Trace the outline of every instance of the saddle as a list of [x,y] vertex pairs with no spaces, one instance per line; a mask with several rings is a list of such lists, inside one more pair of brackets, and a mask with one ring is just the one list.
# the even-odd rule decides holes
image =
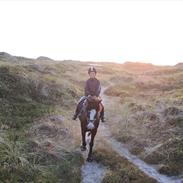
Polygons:
[[90,102],[94,102],[98,103],[102,101],[101,97],[93,96],[89,96],[85,99],[88,100]]

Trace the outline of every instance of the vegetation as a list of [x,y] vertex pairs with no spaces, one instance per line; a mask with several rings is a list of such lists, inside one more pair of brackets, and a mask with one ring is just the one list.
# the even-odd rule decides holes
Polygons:
[[35,120],[58,113],[58,108],[62,108],[62,110],[67,110],[70,106],[74,104],[74,99],[77,99],[81,92],[79,87],[74,82],[71,84],[67,82],[66,77],[64,79],[67,84],[63,84],[62,79],[58,80],[58,76],[64,77],[65,69],[65,65],[59,64],[40,65],[34,64],[29,65],[13,64],[8,64],[0,65],[0,99],[1,101],[0,110],[0,178],[1,182],[13,182],[11,183],[22,182],[80,182],[80,167],[82,163],[81,155],[72,151],[66,151],[66,149],[62,149],[61,156],[58,157],[33,141],[29,134],[29,130]]
[[102,182],[105,183],[117,183],[115,182],[122,183],[126,183],[130,182],[135,183],[144,183],[148,182],[149,183],[155,183],[156,181],[150,178],[145,175],[130,163],[129,162],[129,161],[124,158],[121,157],[117,154],[111,149],[106,144],[104,148],[103,146],[98,148],[94,155],[97,162],[101,163],[107,167],[108,167],[108,172]]
[[[111,98],[111,108],[107,108],[110,112],[108,116],[109,120],[113,119],[113,123],[110,125],[116,138],[126,144],[132,153],[137,155],[149,163],[158,164],[160,173],[171,175],[181,175],[183,170],[182,167],[183,162],[181,157],[183,149],[182,142],[183,138],[182,134],[183,114],[183,109],[182,90],[183,84],[181,78],[183,73],[183,69],[179,69],[172,67],[162,69],[163,67],[145,72],[133,72],[132,80],[126,82],[125,80],[117,83],[108,88],[104,93],[110,97],[114,97],[117,99]],[[117,107],[119,111],[115,111]]]
[[[86,71],[91,63],[87,63],[72,61],[55,62],[45,57],[36,60],[19,57],[15,58],[9,55],[6,60],[1,54],[0,67],[0,174],[0,182],[10,182],[14,183],[19,182],[52,182],[81,182],[80,166],[84,163],[80,153],[75,150],[80,144],[80,131],[78,123],[75,123],[70,120],[76,104],[78,100],[83,94],[83,89],[85,81],[88,76]],[[104,92],[108,97],[109,103],[105,107],[108,124],[112,130],[114,136],[120,141],[126,144],[130,151],[140,157],[148,163],[157,164],[161,173],[171,175],[182,175],[183,151],[182,137],[183,119],[183,97],[182,82],[183,72],[182,68],[172,67],[158,67],[150,64],[128,63],[124,64],[104,63],[97,63],[97,76],[100,80],[103,86],[108,88]],[[125,159],[120,157],[109,148],[103,147],[96,147],[95,157],[96,161],[105,165],[108,169],[108,173],[102,182],[154,182],[131,164]]]

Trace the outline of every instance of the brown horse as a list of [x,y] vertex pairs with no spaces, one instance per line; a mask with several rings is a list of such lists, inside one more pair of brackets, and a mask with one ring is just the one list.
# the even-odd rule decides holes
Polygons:
[[84,102],[82,111],[79,117],[81,123],[81,127],[82,141],[81,150],[84,151],[86,150],[86,141],[85,136],[86,138],[86,132],[89,132],[88,136],[89,135],[91,135],[91,139],[89,145],[89,151],[87,161],[91,162],[93,160],[92,155],[92,147],[93,149],[95,135],[96,135],[100,120],[100,116],[102,109],[103,105],[101,103],[102,100],[98,97],[94,96],[88,96]]

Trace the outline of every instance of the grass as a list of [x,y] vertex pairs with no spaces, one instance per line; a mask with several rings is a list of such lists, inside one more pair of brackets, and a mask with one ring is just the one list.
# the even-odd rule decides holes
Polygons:
[[[80,89],[76,84],[65,81],[65,85],[61,80],[56,80],[60,74],[61,71],[61,78],[65,72],[65,66],[61,64],[57,65],[34,65],[33,67],[28,65],[20,65],[2,64],[0,68],[0,98],[1,102],[0,111],[0,130],[1,128],[0,137],[0,182],[16,183],[21,182],[68,182],[81,182],[80,167],[83,161],[79,153],[70,151],[65,153],[64,148],[60,153],[60,157],[58,157],[40,146],[40,147],[31,139],[28,132],[33,123],[36,119],[51,115],[57,114],[58,112],[68,110],[74,104],[74,100],[78,98]],[[58,110],[60,108],[63,110]]]
[[[88,78],[87,70],[90,63],[68,61],[58,62],[42,62],[12,63],[0,61],[0,151],[0,182],[79,182],[81,181],[80,168],[83,161],[80,155],[73,150],[79,146],[81,136],[78,122],[71,121],[71,117],[77,102],[82,95],[85,82]],[[102,63],[98,63],[102,66],[97,67],[97,75],[103,86],[111,86],[106,90],[105,94],[111,97],[118,96],[111,99],[110,106],[106,106],[106,117],[113,122],[109,124],[116,138],[121,141],[132,147],[130,151],[140,156],[144,159],[145,149],[153,149],[162,143],[163,145],[154,152],[150,152],[149,159],[153,157],[152,161],[157,159],[155,155],[159,154],[161,162],[165,165],[159,170],[163,173],[171,175],[177,175],[181,173],[182,153],[182,145],[181,140],[175,139],[182,139],[182,118],[178,116],[169,116],[163,115],[166,109],[173,107],[182,110],[182,70],[169,67],[158,67],[150,65],[126,63],[127,64]],[[60,152],[59,157],[32,139],[28,133],[33,124],[38,119],[42,119],[42,122],[52,115],[62,115],[65,119],[63,123],[65,128],[69,129],[70,139],[59,138],[59,146],[67,147],[74,146],[71,148],[63,148]],[[97,161],[105,165],[109,168],[109,172],[102,182],[153,182],[129,163],[124,159],[115,154],[110,148],[100,147],[95,154]],[[47,141],[52,140],[57,140],[45,137]],[[166,139],[173,139],[170,144]]]
[[[182,105],[182,88],[181,77],[183,72],[181,69],[177,70],[170,68],[164,70],[163,68],[152,71],[142,74],[144,75],[135,74],[130,81],[126,82],[119,78],[118,84],[113,85],[106,90],[105,94],[109,96],[110,103],[110,107],[107,107],[109,121],[113,122],[109,124],[114,136],[120,141],[127,144],[129,149],[132,153],[140,156],[141,158],[149,163],[163,165],[159,171],[164,174],[171,175],[182,175],[182,145],[177,141],[173,139],[182,139],[182,117],[180,111],[183,110]],[[176,143],[167,143],[170,145],[166,145],[167,140],[171,139]],[[155,73],[160,73],[156,75]],[[146,153],[147,150],[148,156]]]
[[13,182],[11,183],[25,182],[68,182],[68,181],[72,183],[77,182],[79,183],[81,180],[80,172],[80,168],[82,161],[81,155],[77,153],[68,152],[67,154],[63,154],[61,159],[41,149],[33,151],[28,145],[28,142],[12,141],[5,140],[4,142],[0,144],[1,148],[0,149],[1,166],[0,171],[0,179],[4,182]]
[[127,160],[126,159],[121,157],[117,154],[111,149],[106,144],[105,146],[99,147],[98,146],[97,151],[94,152],[94,156],[95,160],[99,163],[101,163],[108,168],[108,172],[104,178],[102,182],[103,183],[117,183],[115,182],[122,183],[126,182],[139,183],[144,183],[149,182],[147,183],[152,183],[156,182],[156,181],[146,176]]
[[53,113],[54,109],[54,108],[48,105],[43,104],[33,101],[31,102],[27,102],[21,103],[23,102],[12,103],[2,102],[3,105],[0,108],[0,121],[1,129],[5,128],[6,129],[10,129],[14,128],[16,129],[20,129],[26,125],[27,124],[31,123],[36,118],[43,116],[44,114],[48,114]]

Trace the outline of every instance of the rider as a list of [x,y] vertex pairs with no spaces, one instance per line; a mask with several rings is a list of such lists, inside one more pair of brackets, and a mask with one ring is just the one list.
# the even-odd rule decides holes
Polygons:
[[[86,82],[85,87],[85,96],[81,97],[81,98],[78,103],[77,107],[75,111],[75,113],[72,119],[75,120],[76,120],[77,117],[80,112],[81,109],[84,101],[87,97],[87,96],[92,95],[90,96],[95,96],[99,97],[100,91],[101,93],[101,88],[100,81],[96,78],[96,74],[97,72],[95,68],[94,67],[90,67],[88,70],[88,73],[90,77]],[[101,121],[104,122],[105,122],[104,113],[104,106],[102,105],[101,117]]]

